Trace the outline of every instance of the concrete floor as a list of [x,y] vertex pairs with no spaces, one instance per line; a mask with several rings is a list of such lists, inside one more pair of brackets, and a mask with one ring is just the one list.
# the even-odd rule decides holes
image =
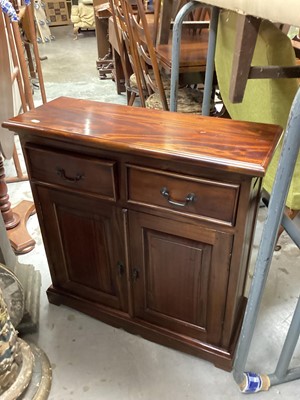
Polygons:
[[[35,249],[26,255],[18,257],[21,263],[32,264],[41,272],[42,279],[39,332],[25,336],[25,340],[34,342],[46,352],[51,362],[53,370],[53,382],[49,400],[150,400],[154,399],[191,400],[208,399],[212,400],[225,399],[242,399],[245,395],[241,394],[231,374],[217,368],[205,361],[153,343],[105,324],[64,306],[57,307],[48,303],[45,292],[50,283],[50,277],[36,215],[28,221],[28,229],[37,243]],[[299,294],[300,268],[300,251],[284,233],[280,241],[282,248],[274,256],[247,363],[247,369],[260,373],[273,373]],[[39,46],[41,56],[46,55],[49,59],[42,62],[46,93],[49,100],[62,95],[125,104],[125,95],[117,96],[114,83],[109,80],[100,81],[95,65],[97,54],[94,32],[82,33],[77,41],[73,40],[71,27],[58,27],[50,29],[57,39],[53,42]],[[250,395],[252,399],[300,399],[300,380],[272,387],[267,392]],[[9,184],[9,195],[13,206],[21,200],[31,198],[29,182]],[[250,280],[261,230],[267,209],[260,209],[252,261],[249,276]],[[291,366],[300,366],[300,348],[299,342]],[[14,174],[12,161],[6,160],[5,165],[7,177]],[[36,105],[40,103],[39,93],[35,92]]]

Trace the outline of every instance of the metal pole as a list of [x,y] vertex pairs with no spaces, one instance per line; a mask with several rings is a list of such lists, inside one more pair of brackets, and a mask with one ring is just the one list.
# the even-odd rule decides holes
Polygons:
[[271,262],[276,240],[277,234],[282,217],[287,195],[300,147],[300,88],[298,91],[293,102],[291,109],[284,139],[280,158],[268,209],[268,214],[264,226],[255,267],[254,275],[250,291],[235,360],[233,374],[235,380],[239,385],[243,380],[243,373],[246,363],[262,296]]
[[[278,362],[274,375],[274,381],[282,379],[286,374],[298,340],[300,331],[300,298],[298,298],[297,304],[285,341]],[[271,383],[273,383],[273,376],[270,376]]]
[[294,242],[298,247],[300,250],[300,230],[292,220],[284,214],[281,222],[282,225],[285,229],[288,234]]
[[[298,247],[300,250],[300,230],[294,222],[284,213],[283,214],[281,224],[284,228],[287,233],[294,242]],[[263,193],[262,201],[268,208],[269,202],[269,198],[270,198],[269,194],[265,191]]]
[[275,373],[269,375],[270,383],[273,386],[284,383],[299,379],[300,379],[300,367],[296,367],[298,368],[295,368],[288,370],[287,374],[281,377],[280,378],[275,375]]
[[202,4],[196,1],[191,1],[183,6],[178,13],[175,19],[173,28],[172,45],[172,53],[171,76],[170,103],[170,111],[176,112],[177,110],[178,80],[179,82],[179,69],[180,49],[181,39],[182,23],[186,15],[191,12],[198,7],[202,5]]

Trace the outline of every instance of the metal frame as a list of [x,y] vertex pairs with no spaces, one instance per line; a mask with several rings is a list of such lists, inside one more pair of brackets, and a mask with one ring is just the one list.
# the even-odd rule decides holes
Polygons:
[[[177,112],[177,99],[179,75],[179,59],[181,38],[182,24],[185,17],[188,14],[198,7],[204,4],[197,1],[191,1],[183,6],[178,13],[175,19],[173,27],[172,46],[171,90],[170,93],[170,111]],[[202,106],[202,115],[208,116],[210,112],[210,108],[212,89],[214,69],[214,65],[215,51],[217,31],[219,11],[219,7],[212,7],[212,11],[209,30],[208,48],[206,68],[204,90],[204,94]]]
[[[275,372],[265,376],[253,373],[244,372],[257,317],[272,258],[280,224],[281,223],[299,248],[300,246],[300,231],[290,219],[284,215],[285,203],[299,151],[300,145],[300,90],[299,88],[292,105],[273,188],[268,206],[268,214],[264,225],[253,277],[242,327],[233,368],[233,377],[240,386],[246,381],[243,392],[252,393],[261,390],[266,390],[271,386],[300,378],[300,366],[289,370],[289,365],[295,349],[300,333],[300,297],[298,301],[277,365]],[[181,29],[184,17],[190,12],[202,4],[197,1],[191,1],[180,10],[175,20],[173,31],[170,111],[177,111],[177,99]],[[202,115],[209,115],[214,67],[214,61],[219,9],[213,6],[210,26],[207,61]],[[267,385],[263,388],[262,380],[267,381]]]
[[[248,300],[234,364],[233,375],[236,382],[240,385],[245,377],[244,373],[245,367],[262,297],[268,274],[276,242],[278,230],[281,222],[298,247],[300,243],[300,232],[293,222],[283,215],[286,200],[294,169],[299,152],[300,146],[300,89],[299,89],[292,104],[279,162],[268,208],[268,214],[264,226],[255,266],[254,274]],[[295,348],[300,334],[300,299],[298,301],[278,362],[275,372],[268,376],[271,386],[300,378],[300,367],[288,369]]]

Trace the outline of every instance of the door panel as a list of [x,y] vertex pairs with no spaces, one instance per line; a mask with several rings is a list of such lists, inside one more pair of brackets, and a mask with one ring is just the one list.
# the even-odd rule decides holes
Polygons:
[[[146,291],[147,309],[157,313],[161,313],[171,317],[186,321],[192,324],[198,325],[204,328],[205,324],[205,314],[206,308],[202,306],[202,312],[200,312],[199,307],[200,302],[204,303],[207,293],[207,285],[209,261],[211,257],[211,250],[210,246],[188,239],[183,238],[173,235],[147,230],[144,234],[145,251],[148,251],[148,256],[145,260],[146,286]],[[179,300],[175,302],[171,301],[175,293]]]
[[129,211],[130,246],[133,250],[130,255],[130,262],[133,272],[133,289],[134,315],[137,317],[182,334],[191,336],[200,340],[206,340],[213,344],[219,344],[221,338],[222,324],[226,302],[226,295],[232,240],[232,235],[190,223],[179,224],[171,220],[146,214]]
[[53,261],[50,268],[54,285],[79,296],[117,309],[127,310],[127,289],[124,269],[120,269],[120,263],[124,266],[124,250],[122,233],[121,210],[113,206],[105,204],[100,201],[62,192],[57,190],[48,189],[41,186],[36,186],[44,222],[44,230],[43,234],[46,250],[51,253],[48,259]]

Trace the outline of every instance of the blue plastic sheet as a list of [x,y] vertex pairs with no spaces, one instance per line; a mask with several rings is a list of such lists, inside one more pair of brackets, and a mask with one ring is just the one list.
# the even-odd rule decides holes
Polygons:
[[[1,8],[4,13],[7,14],[12,22],[18,22],[18,16],[13,6],[10,1],[6,0],[0,0]],[[26,6],[30,5],[31,1],[32,0],[25,0],[25,2]]]

